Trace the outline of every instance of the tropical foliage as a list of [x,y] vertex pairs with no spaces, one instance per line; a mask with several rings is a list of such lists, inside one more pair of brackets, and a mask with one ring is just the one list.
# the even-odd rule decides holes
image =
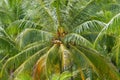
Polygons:
[[0,79],[3,80],[120,80],[120,75],[119,71],[120,67],[120,25],[120,1],[118,0],[28,0],[1,0],[0,5]]

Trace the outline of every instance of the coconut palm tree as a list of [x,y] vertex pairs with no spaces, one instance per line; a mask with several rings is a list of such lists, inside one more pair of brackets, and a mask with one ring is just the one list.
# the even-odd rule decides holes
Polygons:
[[[30,79],[37,80],[60,80],[68,79],[73,80],[84,80],[88,79],[93,80],[118,80],[120,79],[119,74],[117,70],[114,65],[112,65],[110,61],[107,60],[107,59],[94,49],[94,43],[96,46],[96,43],[100,40],[98,40],[102,30],[106,27],[106,23],[99,21],[99,15],[97,18],[98,12],[102,11],[101,4],[102,3],[106,4],[109,3],[103,0],[99,4],[98,0],[63,0],[40,0],[40,2],[36,1],[38,0],[33,0],[37,2],[31,2],[34,7],[34,10],[30,7],[23,5],[23,11],[26,10],[23,17],[21,18],[14,19],[14,21],[8,24],[6,28],[5,27],[1,27],[0,32],[0,38],[1,36],[0,43],[0,48],[1,52],[3,50],[2,54],[5,54],[4,51],[7,50],[8,56],[7,55],[3,55],[0,65],[1,73],[0,78],[6,80],[10,79],[13,80],[32,80]],[[30,6],[31,4],[28,3]],[[3,23],[2,20],[1,23]],[[7,47],[6,49],[4,48]],[[27,0],[26,3],[27,4]]]

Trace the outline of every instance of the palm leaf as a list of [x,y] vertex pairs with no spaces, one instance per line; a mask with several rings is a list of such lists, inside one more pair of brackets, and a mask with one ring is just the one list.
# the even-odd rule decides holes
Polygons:
[[13,22],[8,26],[6,30],[11,36],[15,36],[15,38],[18,34],[19,33],[25,29],[28,28],[36,28],[38,26],[35,22],[28,20],[26,20],[22,19],[24,20],[20,19],[22,20],[17,20]]
[[[0,49],[3,49],[5,54],[7,52],[8,53],[13,53],[9,55],[15,55],[13,54],[17,53],[18,49],[17,51],[16,45],[14,41],[12,39],[6,32],[3,28],[0,28],[0,43],[1,41],[0,45]],[[13,50],[14,50],[14,53],[10,51]]]
[[[28,71],[26,70],[32,69],[32,68],[41,55],[44,55],[42,54],[46,51],[44,50],[47,50],[47,47],[44,48],[38,51],[27,59],[14,71],[14,78],[16,78],[23,72]],[[29,69],[28,68],[29,65]],[[32,71],[31,70],[31,72],[32,72]]]
[[[26,14],[29,20],[30,17],[30,20],[35,21],[35,23],[36,23],[41,26],[42,26],[42,29],[50,32],[56,32],[57,30],[57,25],[56,21],[55,10],[54,10],[51,8],[48,8],[48,6],[46,7],[46,3],[44,2],[46,2],[48,1],[43,2],[45,1],[41,1],[41,0],[39,1],[41,2],[37,1],[39,3],[35,5],[40,5],[34,8],[36,9],[28,10],[28,14]],[[51,12],[51,9],[53,10]],[[47,4],[47,6],[48,5],[50,4]],[[32,14],[29,14],[30,13]]]
[[85,34],[94,33],[94,32],[98,33],[106,24],[102,22],[95,20],[91,20],[93,21],[87,21],[76,27],[75,26],[74,32],[77,33],[78,33],[82,35],[83,34],[84,35]]
[[[57,45],[53,45],[44,55],[39,58],[35,66],[34,73],[33,74],[33,78],[34,80],[43,79],[43,78],[46,79],[50,79],[50,75],[49,72],[50,72],[48,68],[49,66],[49,60],[48,62],[49,59],[48,58],[50,53],[53,53],[54,49],[54,47],[55,49]],[[44,71],[45,71],[45,72],[44,73]]]
[[71,33],[71,34],[66,35],[65,39],[65,43],[70,43],[78,45],[76,44],[82,44],[87,46],[91,46],[92,48],[92,43],[88,40],[82,36],[80,35],[75,33]]
[[[100,56],[97,52],[91,49],[81,46],[80,46],[76,48],[72,46],[77,52],[78,50],[78,54],[79,52],[82,56],[83,54],[83,57],[87,59],[87,62],[88,60],[90,64],[92,67],[94,71],[95,69],[95,71],[100,79],[107,79],[110,80],[108,79],[115,80],[119,80],[120,78],[118,72],[116,72],[116,70],[114,66],[109,62],[106,61],[104,57]],[[104,63],[104,67],[103,65]]]
[[72,65],[72,58],[70,53],[65,47],[62,43],[60,46],[60,50],[59,54],[60,52],[61,61],[61,65],[62,71],[65,71],[70,70],[70,69]]
[[101,40],[104,35],[108,34],[112,34],[115,35],[113,34],[119,35],[119,29],[120,31],[119,27],[120,29],[119,24],[119,20],[120,22],[119,18],[120,20],[119,16],[120,18],[120,13],[116,15],[105,25],[107,26],[104,26],[104,27],[99,33],[94,43],[95,47],[100,40]]
[[73,76],[75,76],[78,72],[79,71],[74,71],[72,75],[72,73],[68,71],[65,71],[60,75],[59,80],[64,80],[69,79]]
[[108,28],[107,31],[109,33],[119,34],[120,26],[119,28],[120,21],[119,23],[120,19],[120,13],[119,13],[116,15],[108,22],[107,27]]
[[27,58],[31,56],[36,52],[41,49],[42,49],[46,46],[48,46],[44,43],[40,44],[41,43],[36,43],[39,45],[35,45],[23,50],[14,56],[13,56],[9,58],[8,59],[3,65],[1,71],[1,78],[4,73],[5,75],[5,70],[10,68],[11,69],[15,69],[21,65],[26,59],[27,61]]
[[120,57],[119,59],[120,51],[120,43],[119,45],[120,40],[119,36],[117,37],[115,42],[116,42],[114,47],[113,45],[112,54],[112,61],[116,63],[115,64],[119,69],[120,63],[119,64],[120,61]]
[[[18,35],[18,37],[16,39],[16,43],[20,43],[18,44],[20,48],[22,48],[26,46],[31,43],[35,42],[40,41],[44,42],[49,41],[52,39],[54,34],[46,31],[34,29],[26,29],[22,32],[20,33],[22,34]],[[31,40],[31,38],[32,38],[32,39]]]
[[94,16],[95,17],[97,16],[95,15],[98,10],[100,10],[100,3],[99,5],[96,1],[92,0],[90,0],[82,2],[85,3],[81,5],[83,6],[77,5],[80,4],[80,1],[76,1],[75,5],[73,5],[74,7],[73,6],[70,12],[71,13],[70,17],[72,14],[72,19],[71,16],[69,20],[71,24],[69,25],[72,29],[73,28],[83,23],[87,20],[91,20]]

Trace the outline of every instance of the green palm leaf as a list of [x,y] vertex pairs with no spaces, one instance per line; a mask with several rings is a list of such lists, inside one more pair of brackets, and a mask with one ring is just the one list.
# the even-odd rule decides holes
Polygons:
[[[22,72],[25,72],[29,70],[31,66],[32,69],[33,65],[37,62],[38,59],[39,59],[39,57],[45,52],[45,50],[47,50],[47,47],[40,50],[31,56],[27,59],[14,71],[14,75],[16,75],[14,76],[15,78],[19,77],[19,76]],[[29,69],[28,69],[28,66],[29,66]],[[16,76],[16,77],[15,76]],[[32,77],[31,78],[32,78]]]
[[82,34],[80,35],[84,34],[82,35],[89,33],[93,33],[94,32],[98,33],[106,24],[102,22],[95,20],[91,20],[93,21],[87,21],[83,23],[74,29],[74,32],[77,33]]
[[120,51],[120,46],[119,41],[120,43],[120,38],[118,36],[116,40],[115,42],[116,42],[114,47],[113,45],[112,56],[112,61],[116,63],[115,64],[118,68],[119,70],[120,62],[119,64],[120,57],[119,59]]
[[[20,48],[22,48],[31,43],[39,41],[43,42],[50,41],[50,39],[52,39],[54,34],[46,31],[34,29],[26,29],[22,32],[20,33],[22,34],[18,35],[17,39],[16,37],[16,42],[18,43],[20,44],[18,44]],[[31,40],[31,38],[32,38],[32,39]]]
[[75,33],[71,33],[71,34],[66,35],[65,40],[66,43],[78,44],[76,45],[81,44],[82,44],[86,46],[91,46],[92,48],[92,43],[88,40],[87,39],[80,35]]
[[[53,45],[46,53],[47,54],[45,54],[41,57],[39,58],[35,66],[34,72],[33,75],[33,79],[37,80],[38,79],[43,79],[44,77],[45,80],[50,79],[50,75],[52,74],[50,74],[52,69],[50,65],[49,66],[50,62],[49,60],[51,60],[52,58],[48,56],[52,53],[54,53],[55,49],[57,45]],[[49,59],[49,58],[50,58],[51,59]],[[45,72],[44,73],[44,71],[45,71]]]
[[89,60],[90,66],[91,66],[94,71],[95,69],[95,71],[100,79],[106,79],[110,80],[108,79],[115,80],[119,80],[120,78],[118,74],[119,73],[114,70],[116,70],[114,66],[109,62],[108,62],[101,56],[93,50],[90,49],[82,46],[77,47],[77,48],[73,46],[72,46],[76,51],[82,55],[83,55],[84,59],[85,57],[88,62]]
[[[10,57],[4,64],[1,70],[1,78],[3,74],[5,74],[6,69],[9,69],[10,68],[14,70],[15,69],[21,65],[23,63],[24,63],[25,60],[27,60],[27,58],[31,56],[40,49],[42,49],[46,46],[48,46],[44,44],[46,43],[39,44],[41,43],[36,43],[39,45],[34,45],[33,47],[33,45],[30,47],[23,50],[19,53],[14,56]],[[13,66],[12,67],[12,65],[13,65]]]

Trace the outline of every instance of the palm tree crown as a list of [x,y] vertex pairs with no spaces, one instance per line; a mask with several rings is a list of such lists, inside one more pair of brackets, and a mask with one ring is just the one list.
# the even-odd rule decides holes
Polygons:
[[[0,18],[1,16],[0,23],[0,62],[0,78],[6,80],[10,79],[11,80],[60,80],[88,80],[86,79],[95,80],[118,80],[120,79],[118,70],[120,62],[119,61],[119,45],[112,40],[113,44],[110,45],[110,43],[108,40],[108,44],[104,43],[104,38],[105,40],[112,39],[116,39],[119,43],[119,35],[118,31],[120,30],[118,24],[119,26],[119,12],[117,11],[120,7],[118,4],[117,0],[110,1],[110,0],[105,1],[103,0],[45,0],[32,0],[28,1],[24,0],[2,0],[0,8]],[[104,51],[109,55],[113,56],[109,58],[118,66],[114,66],[106,57],[103,52]],[[112,8],[110,7],[114,5],[117,8],[114,8],[114,13]],[[105,14],[110,16],[111,17],[105,16]],[[112,34],[112,36],[108,35]],[[104,46],[105,44],[105,48],[103,48]]]

